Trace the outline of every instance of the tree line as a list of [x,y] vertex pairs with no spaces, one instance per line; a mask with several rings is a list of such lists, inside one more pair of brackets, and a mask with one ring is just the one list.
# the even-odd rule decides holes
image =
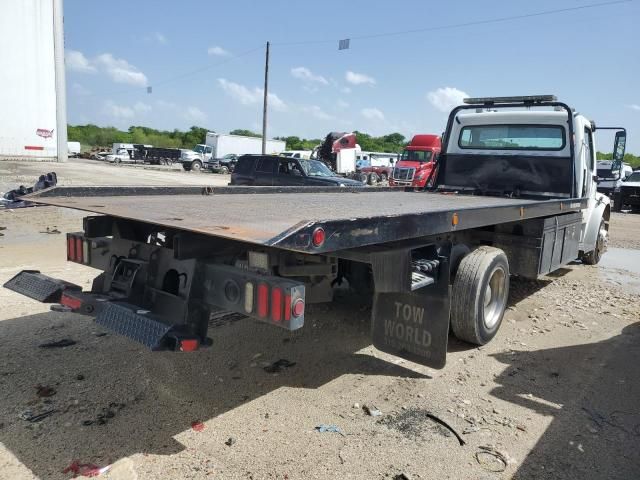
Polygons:
[[[195,145],[204,142],[206,134],[209,130],[193,125],[188,131],[182,131],[175,129],[171,131],[159,130],[142,126],[131,126],[125,131],[110,127],[100,127],[92,124],[84,125],[68,125],[68,140],[73,141],[79,141],[85,150],[97,147],[109,147],[114,143],[125,143],[148,144],[159,147],[174,148],[191,148]],[[377,137],[356,130],[357,140],[363,151],[369,151],[395,153],[400,153],[410,140],[399,133],[393,133]],[[275,137],[285,141],[287,150],[311,150],[323,142],[324,138],[307,139],[296,136]],[[627,153],[623,159],[635,168],[640,167],[640,156]],[[245,129],[234,129],[229,134],[257,137],[261,138],[261,134]],[[612,159],[612,153],[597,152],[597,159]]]
[[[126,131],[117,129],[113,127],[101,127],[91,124],[86,125],[68,125],[68,141],[77,141],[81,143],[83,150],[101,147],[109,147],[114,143],[122,143],[145,144],[168,148],[191,148],[195,145],[204,142],[206,134],[209,130],[201,127],[193,126],[187,131],[174,130],[170,131],[160,130],[142,126],[131,126]],[[394,152],[401,152],[408,141],[401,133],[394,133],[378,137],[372,136],[362,132],[356,132],[359,145],[365,151]],[[322,142],[324,138],[307,139],[294,136],[276,137],[276,139],[285,141],[287,150],[311,150]],[[233,135],[240,135],[261,138],[261,134],[245,129],[236,129],[228,132]]]

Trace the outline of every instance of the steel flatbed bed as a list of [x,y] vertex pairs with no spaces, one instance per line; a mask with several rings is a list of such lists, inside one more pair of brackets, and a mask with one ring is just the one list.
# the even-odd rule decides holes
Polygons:
[[[174,229],[250,243],[304,252],[323,253],[415,238],[527,219],[578,211],[586,205],[586,199],[538,200],[424,192],[411,192],[388,188],[260,187],[54,187],[23,198],[39,204],[70,208]],[[327,233],[327,239],[321,247],[314,247],[309,240],[314,229],[321,225]]]

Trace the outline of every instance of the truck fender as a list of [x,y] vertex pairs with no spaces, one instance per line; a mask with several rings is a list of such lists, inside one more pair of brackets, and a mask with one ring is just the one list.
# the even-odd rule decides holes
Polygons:
[[605,219],[605,225],[608,231],[611,208],[609,197],[597,192],[596,197],[595,205],[591,212],[590,216],[588,220],[583,242],[583,252],[587,253],[594,250],[600,226],[601,220]]

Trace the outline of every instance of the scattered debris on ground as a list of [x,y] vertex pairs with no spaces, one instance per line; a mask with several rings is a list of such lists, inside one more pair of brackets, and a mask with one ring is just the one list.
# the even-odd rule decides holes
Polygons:
[[315,428],[318,432],[323,433],[338,433],[343,436],[345,436],[344,432],[336,425],[330,424],[321,424],[315,427]]
[[202,432],[205,428],[205,424],[199,421],[194,421],[191,423],[191,427],[194,431],[198,432]]
[[100,467],[94,464],[88,463],[81,463],[75,459],[73,462],[62,471],[63,474],[72,473],[76,476],[95,477],[100,475],[106,472],[110,469],[110,465],[104,467]]
[[485,470],[496,473],[504,472],[509,464],[506,455],[491,446],[479,446],[475,456],[476,460]]
[[56,390],[52,387],[44,385],[37,385],[36,388],[36,395],[39,397],[50,397],[56,394]]
[[284,368],[289,368],[295,366],[297,362],[292,362],[288,360],[284,359],[280,359],[262,368],[268,373],[276,373],[280,372]]
[[65,338],[57,341],[55,341],[44,343],[39,345],[40,348],[61,348],[74,345],[76,344],[76,341],[69,339]]
[[381,411],[376,407],[375,406],[371,406],[363,405],[362,408],[367,415],[377,417],[377,416],[381,416],[383,415]]
[[52,415],[57,410],[53,409],[48,410],[35,413],[31,410],[26,410],[20,413],[19,417],[23,420],[25,420],[32,423],[36,423]]

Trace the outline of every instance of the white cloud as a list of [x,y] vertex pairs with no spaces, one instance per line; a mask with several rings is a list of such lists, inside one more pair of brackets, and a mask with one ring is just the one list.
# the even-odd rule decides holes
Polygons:
[[633,110],[640,111],[640,105],[636,104],[631,104],[627,106]]
[[346,87],[346,86],[340,89],[342,93],[349,94],[353,91],[352,90],[350,87]]
[[178,106],[174,103],[165,101],[160,99],[155,102],[156,106],[160,108],[167,109],[173,109],[177,107]]
[[69,70],[84,73],[95,73],[97,70],[95,66],[86,58],[82,52],[73,50],[67,50],[65,56],[65,61],[66,65]]
[[344,109],[349,107],[350,105],[349,103],[341,99],[339,99],[336,103],[337,107],[341,109]]
[[310,106],[305,106],[301,108],[302,111],[312,116],[317,119],[322,120],[333,120],[335,117],[323,111],[320,106],[315,105]]
[[140,71],[134,66],[130,64],[125,60],[116,58],[111,53],[105,53],[96,57],[95,63],[102,67],[106,73],[110,76],[113,81],[117,83],[124,83],[137,86],[146,86],[148,82],[146,75]]
[[206,120],[207,116],[203,111],[194,106],[189,106],[184,113],[184,116],[187,120],[197,122],[201,122]]
[[148,113],[152,110],[151,106],[142,102],[137,102],[133,107],[134,110],[138,113],[145,114],[143,113]]
[[374,85],[376,84],[376,80],[374,78],[364,74],[351,71],[347,71],[345,77],[346,81],[351,84],[356,85],[361,85],[365,84]]
[[383,121],[385,118],[383,112],[376,108],[365,108],[361,110],[361,113],[366,119],[373,120]]
[[327,85],[329,84],[328,80],[324,77],[320,75],[315,74],[305,67],[296,67],[291,69],[291,75],[295,78],[310,82],[318,83],[323,85]]
[[[256,87],[252,89],[237,83],[229,81],[223,78],[219,78],[218,83],[227,94],[243,105],[260,105],[263,101],[264,90]],[[278,111],[283,111],[287,109],[286,103],[280,99],[275,93],[268,93],[268,102],[270,107]]]
[[443,112],[450,112],[454,107],[463,103],[463,99],[470,96],[465,92],[453,87],[445,87],[443,88],[438,88],[437,90],[428,92],[427,97],[428,101],[437,109]]
[[207,51],[208,55],[219,56],[229,56],[230,52],[219,46],[210,46]]
[[109,100],[105,102],[103,110],[104,113],[111,117],[120,119],[131,118],[135,116],[135,111],[131,107],[119,105],[115,104],[113,101]]
[[72,86],[73,93],[74,93],[79,96],[86,96],[92,94],[90,93],[92,92],[82,85],[78,83],[74,83]]

